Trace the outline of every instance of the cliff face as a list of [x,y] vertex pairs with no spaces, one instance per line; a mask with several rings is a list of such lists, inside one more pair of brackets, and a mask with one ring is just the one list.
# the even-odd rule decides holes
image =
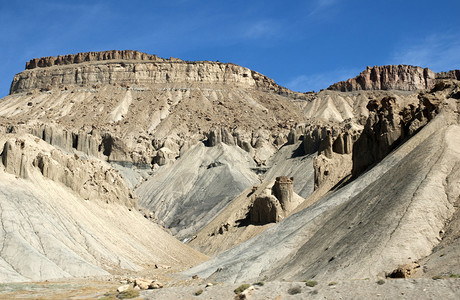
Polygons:
[[36,89],[46,91],[55,88],[61,89],[73,86],[88,86],[110,84],[145,86],[153,84],[182,83],[192,83],[197,82],[203,84],[223,83],[238,86],[263,89],[280,94],[294,93],[287,89],[278,85],[271,79],[261,74],[235,64],[206,61],[192,62],[186,62],[176,58],[165,59],[139,52],[138,51],[110,51],[81,53],[55,57],[48,57],[37,59],[33,59],[26,64],[26,70],[15,76],[11,85],[10,94],[26,92]]
[[451,71],[443,72],[436,73],[436,79],[449,79],[460,80],[460,70],[449,70]]
[[[62,65],[75,64],[84,62],[95,61],[118,60],[155,61],[165,61],[165,59],[160,58],[157,56],[131,50],[125,50],[121,51],[117,50],[110,50],[112,51],[91,52],[72,54],[54,57],[53,56],[40,58],[35,58],[26,63],[26,69],[32,69],[42,67],[48,67],[56,65]],[[175,60],[172,57],[171,60]]]
[[[14,76],[9,97],[4,98],[0,116],[11,119],[17,130],[33,134],[67,150],[75,149],[96,157],[106,157],[109,161],[128,162],[145,165],[155,164],[162,165],[180,156],[180,151],[187,149],[189,140],[192,144],[208,138],[210,147],[221,141],[237,145],[262,160],[275,150],[271,145],[274,139],[282,133],[287,134],[290,126],[303,121],[303,117],[291,100],[304,98],[305,94],[295,93],[278,85],[270,78],[235,64],[205,61],[188,62],[177,59],[165,59],[135,51],[104,51],[35,59],[27,63],[26,70]],[[213,135],[216,128],[223,132],[224,136]],[[260,128],[264,133],[262,138],[258,132]]]
[[427,68],[424,69],[420,67],[405,65],[388,65],[386,66],[380,66],[368,67],[362,72],[357,77],[336,83],[332,85],[327,89],[331,90],[335,90],[344,92],[362,90],[396,90],[411,91],[432,88],[435,82],[436,74]]
[[2,153],[0,153],[1,163],[4,167],[6,172],[24,178],[30,178],[29,174],[38,172],[45,177],[57,183],[60,183],[77,193],[84,199],[109,203],[115,203],[124,205],[130,208],[137,207],[137,200],[126,185],[122,177],[113,169],[97,160],[80,159],[78,155],[73,155],[66,154],[37,139],[33,139],[31,135],[24,134],[14,137],[10,136],[4,143]]

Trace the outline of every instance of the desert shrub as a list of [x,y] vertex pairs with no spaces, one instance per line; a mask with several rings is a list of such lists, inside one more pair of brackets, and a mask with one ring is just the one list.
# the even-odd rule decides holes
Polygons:
[[202,294],[203,292],[202,288],[201,290],[200,288],[199,290],[195,292],[195,296],[198,296]]
[[305,281],[306,286],[311,287],[313,287],[317,285],[318,283],[317,281],[311,280],[307,280],[309,281]]
[[329,286],[333,286],[337,284],[337,282],[336,282],[332,281],[334,282],[329,282],[328,284]]
[[452,278],[460,278],[460,274],[450,274],[449,277]]
[[107,292],[109,293],[106,293],[101,297],[97,299],[101,300],[115,300],[119,299],[117,297],[118,292]]
[[442,279],[442,276],[438,275],[436,275],[432,277],[433,280],[437,280]]
[[238,294],[242,292],[251,286],[248,284],[243,284],[241,285],[237,288],[234,291],[235,294]]
[[377,284],[381,285],[385,284],[385,280],[381,279],[377,281]]
[[124,299],[135,298],[139,296],[139,292],[138,290],[130,289],[126,291],[124,291],[119,293],[117,297],[120,299]]
[[301,293],[302,291],[300,287],[293,287],[288,290],[288,294],[293,295]]
[[259,282],[252,284],[255,285],[260,286],[264,286],[265,282],[264,284],[264,281],[259,281]]

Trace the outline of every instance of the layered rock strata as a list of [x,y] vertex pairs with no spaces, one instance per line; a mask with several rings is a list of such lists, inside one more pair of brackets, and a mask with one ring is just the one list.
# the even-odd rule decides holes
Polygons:
[[357,77],[336,83],[332,85],[327,89],[331,90],[335,90],[344,92],[362,90],[398,90],[409,91],[429,89],[435,84],[436,74],[427,68],[405,65],[388,65],[386,66],[380,66],[368,67],[362,72]]
[[103,52],[95,52],[83,53],[54,57],[47,57],[39,59],[34,59],[27,63],[26,70],[16,75],[11,85],[10,94],[33,91],[35,89],[45,91],[57,88],[61,89],[70,88],[74,86],[86,86],[110,84],[133,85],[141,85],[176,83],[192,83],[197,82],[201,84],[212,83],[222,83],[262,89],[280,94],[292,94],[304,98],[303,94],[293,92],[276,84],[273,80],[261,74],[251,70],[234,64],[217,62],[205,61],[186,62],[179,59],[163,59],[156,56],[134,51],[105,51]]
[[[81,196],[84,200],[101,201],[107,203],[115,203],[122,204],[128,207],[137,208],[137,198],[133,195],[120,174],[109,166],[97,160],[90,160],[82,159],[77,155],[71,155],[65,154],[60,151],[48,146],[44,146],[37,138],[33,142],[27,134],[24,138],[12,137],[4,142],[2,154],[0,154],[1,160],[6,172],[13,174],[21,178],[28,178],[31,173],[38,172],[48,179],[66,186]],[[49,151],[41,150],[48,147]]]
[[68,151],[75,150],[114,162],[127,163],[149,167],[161,166],[174,161],[200,140],[213,147],[221,142],[231,145],[235,144],[253,156],[261,164],[286,142],[290,128],[304,119],[299,111],[291,105],[291,99],[304,99],[306,94],[292,92],[278,85],[266,76],[237,65],[210,61],[188,62],[177,59],[165,59],[135,51],[105,51],[36,59],[29,61],[26,70],[16,75],[11,86],[11,94],[4,103],[0,117],[14,116],[14,127],[28,127],[26,131]]
[[[129,50],[110,50],[112,51],[90,52],[80,53],[76,54],[72,54],[54,57],[53,56],[40,58],[35,58],[26,63],[26,69],[32,69],[42,67],[49,67],[57,65],[64,65],[81,63],[86,62],[102,61],[111,60],[124,60],[147,61],[165,61],[165,59],[160,58],[155,55],[151,55],[137,51]],[[170,58],[171,61],[181,61],[178,59]]]
[[460,70],[449,70],[451,71],[443,72],[436,73],[436,79],[449,79],[460,80]]

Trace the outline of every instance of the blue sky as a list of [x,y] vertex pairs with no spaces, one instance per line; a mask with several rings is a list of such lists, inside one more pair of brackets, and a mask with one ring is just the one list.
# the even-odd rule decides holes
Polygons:
[[460,0],[429,1],[425,0],[366,0],[242,1],[193,1],[189,0],[149,1],[96,1],[69,1],[59,0],[15,1],[0,0],[0,97],[7,95],[13,76],[24,69],[26,61],[36,57],[53,56],[90,51],[133,49],[167,58],[171,56],[187,60],[216,60],[235,63],[257,71],[274,79],[277,83],[297,91],[318,91],[335,82],[355,76],[367,66],[391,64],[413,64],[439,71],[460,68]]

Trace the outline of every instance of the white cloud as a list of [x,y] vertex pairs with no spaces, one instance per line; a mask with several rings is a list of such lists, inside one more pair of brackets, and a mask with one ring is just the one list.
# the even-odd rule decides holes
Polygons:
[[336,69],[338,70],[327,71],[327,72],[305,75],[307,74],[302,74],[297,76],[293,78],[285,84],[286,87],[294,91],[304,92],[313,91],[319,91],[328,88],[330,85],[339,81],[347,80],[348,78],[352,78],[358,75],[363,70],[355,69],[351,69],[347,70],[343,69]]
[[451,34],[447,33],[443,34],[430,35],[419,41],[406,42],[403,46],[395,50],[392,56],[391,61],[392,64],[406,64],[427,67],[436,72],[460,68],[460,34]]

